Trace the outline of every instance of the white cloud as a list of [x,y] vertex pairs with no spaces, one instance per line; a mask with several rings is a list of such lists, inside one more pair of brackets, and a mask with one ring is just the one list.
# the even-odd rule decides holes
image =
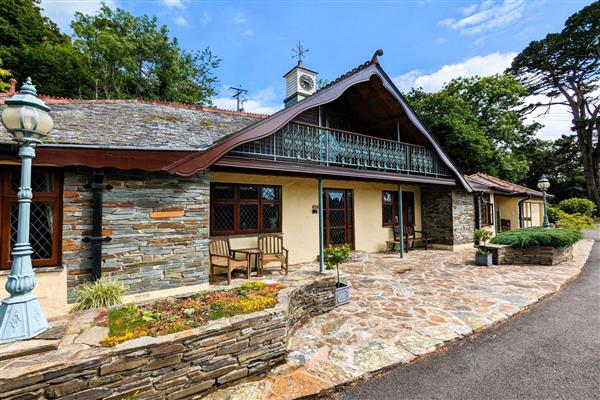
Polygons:
[[181,0],[163,0],[163,2],[167,7],[172,8],[176,8],[181,9],[185,8],[185,7]]
[[78,0],[42,0],[40,5],[43,10],[43,14],[55,22],[63,31],[69,29],[69,25],[74,16],[75,12],[81,12],[85,14],[95,14],[100,8],[103,2],[111,8],[115,8],[118,5],[116,0],[88,0],[84,1]]
[[[283,108],[283,100],[278,98],[277,92],[272,87],[268,87],[248,96],[246,101],[243,105],[245,111],[249,112],[265,114],[272,114]],[[224,87],[218,97],[212,99],[213,103],[216,107],[225,109],[236,110],[237,104],[236,99],[232,98],[228,88]]]
[[[393,78],[394,82],[402,92],[407,92],[412,88],[422,87],[427,92],[439,91],[444,84],[457,77],[488,76],[505,71],[510,65],[517,53],[510,52],[506,53],[494,53],[484,56],[477,56],[460,63],[444,65],[435,72],[428,74],[421,70],[413,70]],[[570,133],[571,122],[572,118],[567,108],[563,106],[554,106],[546,113],[541,108],[527,117],[528,122],[536,121],[545,126],[538,131],[538,137],[546,139],[553,139]],[[532,96],[527,99],[528,104],[546,101],[544,96]]]
[[503,28],[521,19],[525,14],[526,9],[530,6],[534,6],[536,3],[523,0],[504,0],[500,2],[493,0],[488,0],[478,5],[474,4],[468,7],[459,8],[459,12],[465,17],[457,19],[448,17],[439,21],[439,25],[451,28],[458,31],[462,34],[476,34],[488,30]]
[[179,26],[185,26],[189,25],[189,21],[184,17],[182,16],[177,16],[173,18],[175,24]]
[[254,35],[254,31],[252,29],[248,29],[242,33],[241,35],[242,37],[246,37],[253,36]]
[[393,79],[400,89],[406,91],[406,88],[418,87],[422,87],[425,91],[432,92],[440,90],[444,84],[457,77],[487,76],[502,72],[509,67],[512,60],[516,55],[513,51],[506,53],[494,53],[484,56],[477,56],[466,60],[460,63],[445,65],[438,70],[430,74],[423,74],[424,71],[414,70]]
[[200,21],[202,24],[203,25],[207,25],[212,19],[210,15],[207,12],[203,12],[201,18],[200,16]]
[[243,24],[247,22],[245,15],[242,13],[237,13],[232,19],[232,23],[237,24]]

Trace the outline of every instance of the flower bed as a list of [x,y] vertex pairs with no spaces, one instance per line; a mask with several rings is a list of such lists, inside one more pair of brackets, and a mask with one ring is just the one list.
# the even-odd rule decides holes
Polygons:
[[159,300],[145,305],[128,305],[108,311],[107,320],[101,324],[109,327],[109,334],[100,342],[105,346],[113,346],[128,340],[144,336],[161,336],[205,325],[208,321],[243,314],[247,314],[273,307],[277,304],[277,293],[286,286],[279,284],[266,284],[262,282],[248,282],[238,288],[198,294],[192,297],[177,299],[172,298]]

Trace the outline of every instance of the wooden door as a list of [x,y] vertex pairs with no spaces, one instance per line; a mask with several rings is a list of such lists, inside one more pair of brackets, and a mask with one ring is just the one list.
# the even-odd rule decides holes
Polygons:
[[323,221],[324,225],[324,233],[325,245],[342,245],[346,243],[350,245],[351,249],[354,249],[354,229],[353,206],[353,191],[350,189],[325,189],[323,202],[324,206],[324,217]]

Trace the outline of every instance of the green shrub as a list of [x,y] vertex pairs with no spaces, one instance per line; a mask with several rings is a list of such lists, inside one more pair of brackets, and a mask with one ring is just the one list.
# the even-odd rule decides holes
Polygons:
[[114,306],[122,303],[122,299],[125,289],[122,283],[106,278],[102,278],[94,282],[88,282],[81,285],[76,289],[76,303],[71,312]]
[[584,229],[595,229],[596,227],[593,223],[593,219],[587,216],[579,214],[569,214],[564,212],[559,216],[558,226],[561,228],[581,230]]
[[565,213],[555,205],[548,204],[547,209],[548,218],[550,223],[554,223],[554,224],[558,223],[560,217],[560,213]]
[[560,228],[555,229],[551,228],[532,227],[502,232],[497,235],[492,239],[491,243],[496,244],[502,244],[522,248],[538,246],[543,246],[562,247],[571,245],[583,238],[582,233],[577,230]]
[[477,250],[477,254],[484,255],[488,255],[492,253],[488,252],[486,246],[488,241],[492,238],[493,234],[491,231],[483,229],[479,229],[474,231],[474,235],[475,239],[479,242],[483,242],[483,249],[484,250],[480,249]]
[[563,200],[558,204],[558,208],[564,212],[571,214],[578,214],[589,217],[592,217],[596,209],[596,205],[590,200],[585,198],[571,198],[569,199]]
[[326,270],[330,270],[335,267],[337,270],[337,285],[339,286],[340,282],[339,275],[339,264],[344,263],[350,255],[350,247],[347,243],[342,246],[333,246],[330,244],[325,248],[324,253],[324,262]]

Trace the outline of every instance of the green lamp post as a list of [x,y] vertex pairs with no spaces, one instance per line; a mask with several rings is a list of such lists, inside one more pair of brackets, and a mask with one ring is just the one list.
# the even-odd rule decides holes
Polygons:
[[36,296],[31,292],[35,286],[35,274],[32,267],[31,255],[33,251],[29,241],[30,217],[30,207],[32,199],[31,178],[32,160],[35,156],[35,146],[41,143],[53,127],[53,121],[49,114],[50,109],[43,101],[38,98],[35,87],[29,77],[20,92],[4,102],[6,106],[1,115],[2,122],[15,141],[19,146],[19,155],[21,159],[21,167],[20,186],[17,194],[18,212],[17,238],[12,253],[12,265],[5,287],[10,296],[2,301],[0,308],[0,344],[18,340],[31,338],[47,330],[49,326]]
[[550,186],[550,182],[546,176],[542,175],[538,181],[537,186],[542,192],[543,196],[544,214],[543,227],[547,228],[549,227],[549,223],[547,209],[547,203],[546,192]]

